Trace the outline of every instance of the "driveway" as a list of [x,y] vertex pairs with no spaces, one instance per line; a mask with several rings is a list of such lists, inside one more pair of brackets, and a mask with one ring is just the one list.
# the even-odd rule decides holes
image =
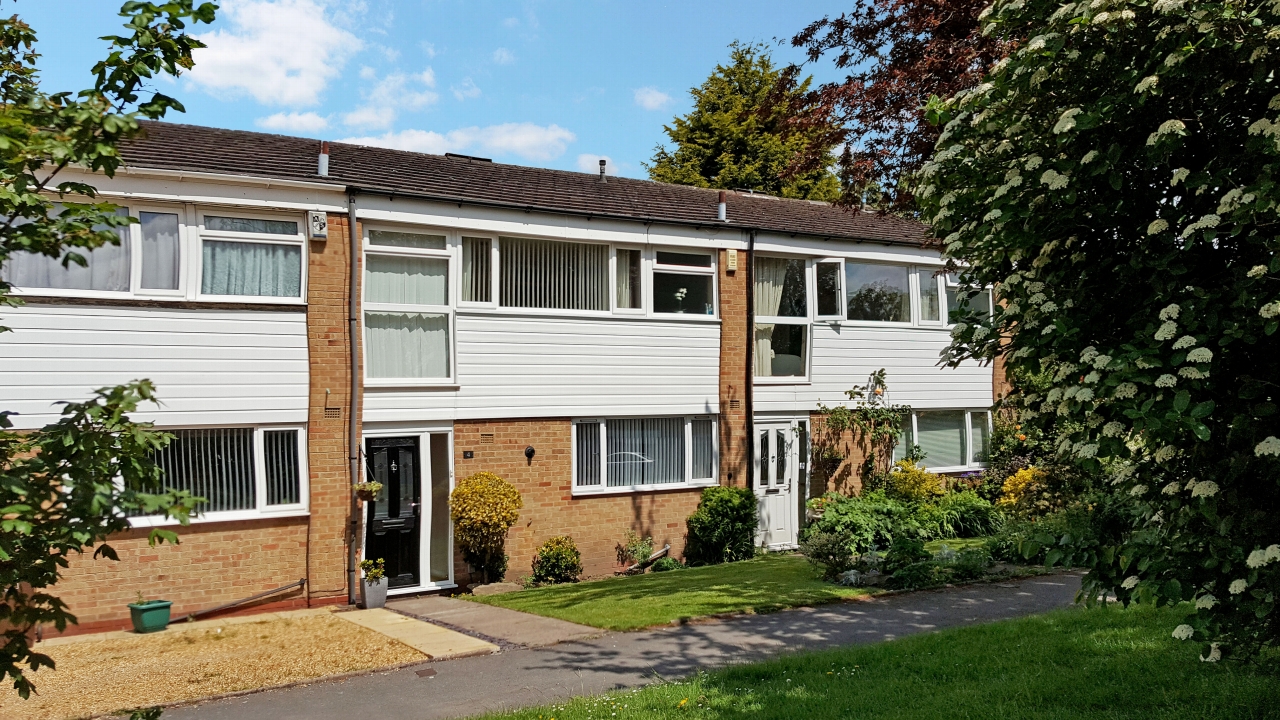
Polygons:
[[166,711],[166,720],[342,720],[370,716],[415,720],[460,717],[550,702],[686,676],[697,670],[762,659],[781,653],[878,642],[913,634],[1034,614],[1070,605],[1080,586],[1080,574],[1070,573],[1011,582],[915,593],[632,633],[610,633],[598,638],[543,647],[506,650],[500,653],[425,664],[399,670],[231,698]]

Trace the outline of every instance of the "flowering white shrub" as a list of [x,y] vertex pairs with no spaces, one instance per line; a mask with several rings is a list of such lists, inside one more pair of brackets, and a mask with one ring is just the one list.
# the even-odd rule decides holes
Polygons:
[[986,34],[1017,48],[975,93],[930,102],[929,115],[950,132],[928,167],[930,191],[916,196],[968,288],[995,287],[1003,309],[993,316],[960,307],[947,361],[1002,358],[1014,377],[1042,377],[1047,386],[1011,395],[1025,423],[1039,430],[1089,477],[1091,501],[1107,519],[1094,539],[1049,538],[1063,560],[1089,567],[1084,594],[1095,601],[1113,593],[1123,601],[1196,602],[1196,613],[1174,636],[1203,640],[1206,661],[1280,642],[1280,460],[1280,294],[1280,126],[1280,90],[1271,77],[1280,51],[1280,1],[1163,0],[1144,3],[995,0],[982,21]]

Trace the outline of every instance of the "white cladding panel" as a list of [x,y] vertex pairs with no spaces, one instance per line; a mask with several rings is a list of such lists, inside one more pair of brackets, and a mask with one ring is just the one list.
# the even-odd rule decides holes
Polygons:
[[0,318],[13,331],[0,334],[0,408],[22,413],[12,418],[17,428],[35,428],[58,419],[58,401],[86,399],[95,388],[144,379],[153,381],[162,406],[144,405],[132,417],[167,426],[190,424],[220,425],[307,421],[308,351],[305,312],[244,311],[48,305],[32,304],[19,308],[5,308]]
[[950,341],[947,330],[899,327],[882,328],[815,322],[813,328],[811,371],[811,383],[778,385],[757,383],[755,387],[755,412],[805,412],[816,409],[818,401],[830,406],[848,403],[845,392],[854,386],[866,384],[871,373],[884,367],[890,402],[920,408],[977,408],[990,406],[994,401],[992,389],[993,372],[991,366],[968,362],[955,369],[938,366],[940,354]]
[[457,387],[434,389],[365,387],[364,422],[540,417],[564,417],[717,413],[718,405],[719,324],[711,322],[676,322],[647,319],[547,317],[457,313]]

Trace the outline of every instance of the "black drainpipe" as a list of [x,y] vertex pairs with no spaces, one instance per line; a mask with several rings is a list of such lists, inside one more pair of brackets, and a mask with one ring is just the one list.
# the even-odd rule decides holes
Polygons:
[[361,481],[360,462],[360,430],[358,420],[361,387],[359,369],[358,334],[359,330],[358,303],[358,269],[360,254],[360,237],[357,231],[356,198],[358,191],[350,188],[348,198],[349,278],[348,299],[349,368],[350,377],[348,421],[349,469],[350,474],[349,501],[349,536],[347,564],[348,586],[348,603],[354,605],[357,601],[357,577],[356,562],[360,523],[359,508],[354,486]]
[[757,231],[750,229],[746,257],[747,278],[746,297],[747,339],[745,384],[746,442],[748,464],[747,471],[747,487],[754,489],[755,456],[754,451],[754,365],[753,361],[754,347],[754,251]]

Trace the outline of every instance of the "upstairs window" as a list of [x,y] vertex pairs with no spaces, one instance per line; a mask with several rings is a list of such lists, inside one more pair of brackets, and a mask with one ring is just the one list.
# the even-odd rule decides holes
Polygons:
[[911,322],[911,299],[909,269],[905,266],[845,261],[845,279],[847,315],[848,320],[907,323]]
[[953,325],[956,321],[954,317],[962,304],[974,312],[989,316],[993,313],[992,294],[990,289],[985,289],[969,296],[969,290],[960,284],[958,276],[954,274],[947,274],[945,278],[945,289],[947,305],[948,323]]
[[298,222],[255,218],[205,215],[203,221],[201,256],[201,294],[207,296],[240,296],[302,298],[302,254],[303,240]]
[[807,376],[809,329],[807,298],[806,261],[801,259],[756,257],[753,286],[755,319],[753,357],[755,376],[761,378],[793,378]]
[[837,319],[842,317],[843,288],[842,284],[841,261],[822,261],[815,263],[816,307],[816,317],[821,318],[833,318]]
[[656,254],[653,275],[653,313],[705,315],[715,316],[714,275],[712,259],[709,254],[658,250]]
[[405,382],[414,384],[448,382],[453,376],[452,354],[453,314],[449,297],[449,277],[450,259],[445,236],[373,229],[369,231],[364,273],[365,378],[394,384]]
[[500,237],[499,241],[500,253],[500,306],[514,308],[537,308],[569,310],[610,311],[609,245]]
[[617,248],[615,252],[615,308],[622,310],[642,310],[643,285],[642,280],[642,255],[640,250],[636,249]]

